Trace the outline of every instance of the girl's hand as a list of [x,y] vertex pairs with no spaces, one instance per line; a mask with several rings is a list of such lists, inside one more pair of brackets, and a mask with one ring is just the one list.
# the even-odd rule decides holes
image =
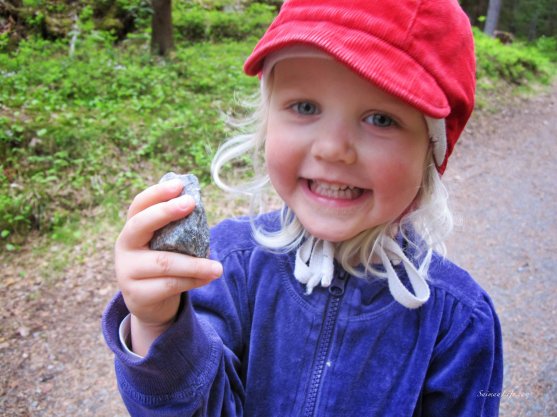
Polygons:
[[207,284],[222,275],[222,265],[218,262],[203,258],[198,258],[176,253],[150,250],[148,244],[154,232],[169,223],[189,215],[195,207],[195,201],[187,195],[177,198],[184,185],[178,180],[171,180],[148,188],[136,196],[128,210],[127,221],[116,242],[115,249],[115,263],[117,280],[127,306],[132,315],[131,324],[132,350],[140,355],[144,356],[152,342],[171,325],[179,306],[181,293]]

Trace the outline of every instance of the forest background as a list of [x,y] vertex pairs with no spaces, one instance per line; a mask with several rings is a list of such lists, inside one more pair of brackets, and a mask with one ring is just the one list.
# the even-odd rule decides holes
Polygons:
[[[238,98],[248,97],[257,87],[257,80],[243,76],[241,69],[243,61],[280,6],[281,1],[216,0],[168,1],[126,0],[79,1],[29,0],[0,0],[0,248],[15,253],[31,241],[70,244],[80,240],[102,224],[120,223],[122,211],[135,193],[155,182],[165,171],[194,172],[206,186],[210,181],[210,160],[219,144],[230,132],[223,114],[243,114]],[[499,10],[499,40],[481,33],[489,1],[461,1],[462,5],[475,25],[478,65],[478,107],[485,106],[485,98],[498,89],[511,87],[521,94],[533,83],[548,84],[555,73],[557,57],[557,10],[549,0],[505,0]],[[171,50],[152,49],[154,9],[166,5],[171,7]],[[235,176],[245,168],[241,163],[230,169]]]

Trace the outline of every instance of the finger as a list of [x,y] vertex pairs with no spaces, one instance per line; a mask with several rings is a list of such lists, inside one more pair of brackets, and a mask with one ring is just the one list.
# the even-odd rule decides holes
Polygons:
[[120,288],[123,294],[127,304],[138,307],[143,305],[143,308],[153,305],[159,304],[172,297],[187,291],[204,286],[213,281],[212,279],[199,279],[189,278],[167,277],[159,277],[157,278],[149,278],[141,280],[137,280],[121,285]]
[[177,198],[150,206],[139,212],[129,219],[126,223],[117,241],[117,247],[121,246],[132,249],[145,247],[152,237],[154,232],[171,222],[182,218],[191,213],[195,206],[195,202],[191,196],[185,195]]
[[174,179],[162,183],[153,185],[139,193],[134,199],[128,210],[127,219],[129,219],[138,213],[153,205],[175,198],[182,190],[184,186],[182,182],[178,179]]
[[164,276],[182,278],[205,279],[215,279],[222,275],[223,269],[220,262],[204,258],[198,258],[191,256],[170,252],[163,251],[143,250],[130,252],[122,258],[119,258],[117,268],[125,265],[126,271],[126,275],[135,279],[144,279]]

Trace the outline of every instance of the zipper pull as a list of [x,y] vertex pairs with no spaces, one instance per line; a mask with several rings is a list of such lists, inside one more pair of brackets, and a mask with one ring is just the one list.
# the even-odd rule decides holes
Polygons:
[[337,274],[335,274],[331,283],[328,289],[329,293],[335,297],[339,297],[343,295],[345,290],[346,280],[347,282],[348,275],[345,270]]

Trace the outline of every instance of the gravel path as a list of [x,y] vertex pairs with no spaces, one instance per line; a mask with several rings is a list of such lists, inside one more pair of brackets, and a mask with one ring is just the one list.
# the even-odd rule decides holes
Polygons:
[[491,116],[483,114],[466,131],[449,167],[446,178],[460,222],[449,244],[449,257],[466,268],[492,296],[501,320],[504,340],[505,370],[504,388],[501,404],[501,416],[510,417],[557,416],[557,341],[555,335],[555,320],[557,316],[556,283],[557,261],[557,222],[555,217],[557,200],[557,87],[551,91],[528,100],[511,100],[501,113]]
[[[503,393],[501,415],[505,417],[557,416],[557,347],[553,329],[557,304],[554,297],[557,286],[551,275],[557,270],[557,226],[554,214],[557,200],[557,189],[553,179],[557,174],[557,87],[528,99],[505,98],[504,111],[477,113],[458,146],[445,177],[451,193],[460,224],[449,244],[449,257],[469,270],[494,299],[503,326],[505,355],[505,389]],[[0,255],[0,266],[3,272],[0,284],[0,414],[6,417],[48,417],[69,416],[122,417],[127,415],[116,389],[112,367],[112,357],[101,339],[99,322],[103,308],[115,290],[111,248],[117,232],[113,230],[90,242],[75,246],[70,254],[70,267],[57,271],[45,262],[61,248],[52,247],[50,254],[39,254],[30,247],[16,256]]]

